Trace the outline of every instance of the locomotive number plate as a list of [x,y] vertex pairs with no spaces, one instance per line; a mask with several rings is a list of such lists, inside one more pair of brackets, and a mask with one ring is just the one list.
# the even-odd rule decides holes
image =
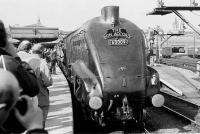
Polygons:
[[108,44],[112,46],[124,46],[128,45],[129,41],[128,43],[128,39],[124,38],[119,38],[121,39],[110,39],[108,40]]

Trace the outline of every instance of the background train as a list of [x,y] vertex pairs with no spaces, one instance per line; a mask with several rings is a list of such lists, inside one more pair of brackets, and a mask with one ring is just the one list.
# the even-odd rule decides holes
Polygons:
[[187,48],[187,49],[183,47],[163,47],[161,51],[161,53],[163,58],[169,58],[178,56],[189,55],[188,51],[192,48]]
[[71,93],[73,110],[74,132],[87,132],[92,130],[99,130],[95,127],[105,128],[117,122],[124,124],[128,122],[137,122],[143,129],[146,113],[146,107],[151,106],[159,107],[163,105],[164,101],[164,97],[159,94],[160,85],[159,84],[159,75],[156,70],[146,65],[145,47],[146,47],[145,37],[142,30],[138,28],[135,24],[123,18],[119,18],[119,6],[105,6],[101,12],[101,16],[89,20],[78,29],[68,34],[66,38],[64,38],[65,52],[65,67],[68,81]]

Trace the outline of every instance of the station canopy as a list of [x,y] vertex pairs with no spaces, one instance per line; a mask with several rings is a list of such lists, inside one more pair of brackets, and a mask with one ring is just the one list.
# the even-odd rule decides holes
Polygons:
[[28,40],[35,43],[40,42],[44,42],[53,41],[58,39],[59,32],[59,28],[47,27],[41,24],[40,19],[37,20],[39,21],[35,24],[29,25],[23,27],[15,26],[11,26],[9,27],[10,33],[11,38],[13,38],[17,39],[21,41],[24,40]]

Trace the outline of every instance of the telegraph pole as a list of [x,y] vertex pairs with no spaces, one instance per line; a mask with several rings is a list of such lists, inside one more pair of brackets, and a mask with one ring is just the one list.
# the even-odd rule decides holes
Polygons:
[[194,40],[194,48],[193,57],[194,59],[196,55],[195,46],[195,33],[193,34]]
[[[156,44],[156,62],[159,63],[159,50],[158,37],[158,33],[156,36],[157,43]],[[157,30],[158,30],[158,29],[157,28]]]
[[156,30],[156,35],[155,33],[156,39],[156,62],[159,63],[160,54],[160,50],[159,39],[159,33],[160,29],[159,26],[157,26],[155,32]]

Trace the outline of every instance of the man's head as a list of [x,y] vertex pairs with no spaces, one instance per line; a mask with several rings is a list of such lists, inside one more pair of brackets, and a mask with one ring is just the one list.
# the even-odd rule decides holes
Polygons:
[[19,84],[17,80],[13,74],[7,71],[5,71],[2,69],[0,69],[0,100],[0,126],[2,125],[7,118],[9,114],[9,111],[13,108],[17,101],[20,93],[20,89]]
[[39,43],[35,44],[34,44],[32,48],[32,52],[36,54],[42,54],[43,48],[43,46]]
[[15,57],[17,56],[16,53],[16,49],[13,44],[9,44],[8,41],[7,37],[7,33],[3,22],[0,20],[0,48],[1,48],[6,51],[10,54]]
[[23,40],[25,41],[22,41],[18,47],[18,51],[24,51],[29,52],[30,48],[31,50],[32,44],[27,40]]

